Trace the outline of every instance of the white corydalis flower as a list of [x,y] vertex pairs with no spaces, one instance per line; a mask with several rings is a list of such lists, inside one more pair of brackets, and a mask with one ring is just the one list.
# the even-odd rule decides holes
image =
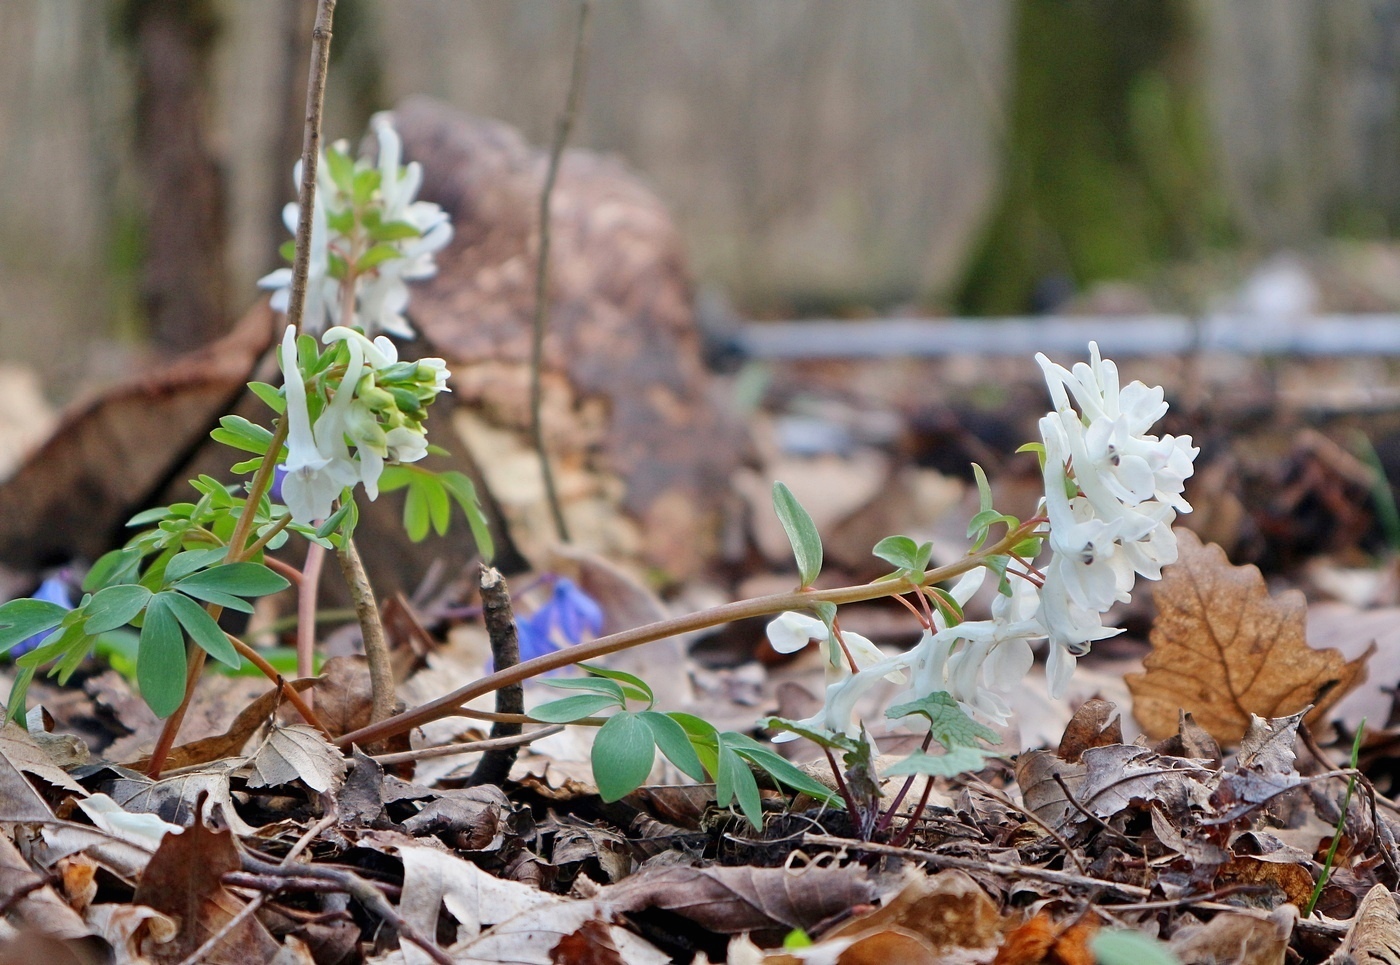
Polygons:
[[299,366],[296,329],[289,325],[283,337],[281,366],[284,377],[288,426],[288,456],[283,466],[287,474],[282,484],[282,497],[295,522],[309,525],[330,515],[334,502],[345,488],[359,482],[359,469],[350,457],[345,437],[346,419],[357,383],[363,371],[362,356],[358,346],[352,344],[346,373],[334,395],[313,426],[311,422],[305,385]]

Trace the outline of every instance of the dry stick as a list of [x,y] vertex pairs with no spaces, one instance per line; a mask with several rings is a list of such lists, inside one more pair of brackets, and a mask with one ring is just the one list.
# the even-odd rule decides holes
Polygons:
[[[317,16],[312,33],[312,54],[307,96],[305,133],[303,141],[302,176],[298,194],[300,212],[296,235],[292,282],[287,313],[289,323],[300,330],[304,307],[309,264],[310,237],[321,133],[321,118],[328,68],[332,21],[336,0],[318,0]],[[287,436],[286,418],[280,420],[268,450],[270,457],[264,459],[250,486],[248,499],[230,540],[230,561],[243,560],[257,502],[268,488],[278,453]],[[205,662],[205,652],[197,647],[190,647],[185,695],[179,707],[166,721],[152,754],[149,775],[158,776],[175,741]],[[210,614],[217,619],[216,607],[209,607]]]
[[226,636],[232,644],[237,652],[251,663],[281,689],[283,695],[293,706],[308,724],[318,729],[329,740],[334,738],[330,731],[314,712],[310,705],[292,685],[267,661],[255,650],[237,637],[225,632]]
[[486,752],[507,748],[518,748],[545,737],[562,732],[566,725],[554,724],[529,733],[515,736],[424,747],[408,751],[375,755],[371,758],[382,765],[392,765],[414,761],[481,752]]
[[[841,604],[865,601],[908,592],[917,585],[906,578],[825,590],[802,590],[743,600],[613,634],[525,661],[515,666],[495,672],[473,683],[389,719],[344,735],[335,742],[344,749],[354,744],[367,745],[410,730],[432,720],[458,715],[461,706],[480,696],[543,673],[672,636],[692,632],[740,620],[809,607],[818,602]],[[1038,523],[1027,522],[992,545],[957,562],[927,571],[918,585],[946,581],[983,564],[991,556],[1000,555],[1021,542]]]
[[353,600],[361,628],[364,647],[369,669],[372,691],[371,725],[389,718],[393,715],[396,701],[393,673],[389,652],[373,591],[353,540],[347,537],[337,555],[343,575]]
[[1051,776],[1063,793],[1067,802],[1082,816],[1113,837],[1119,839],[1130,852],[1136,856],[1140,856],[1144,853],[1142,847],[1125,834],[1109,825],[1105,820],[1091,812],[1078,801],[1060,773],[1054,772]]
[[547,309],[548,265],[551,242],[551,201],[563,150],[575,119],[582,88],[586,58],[586,29],[590,5],[589,0],[580,0],[579,16],[570,81],[564,110],[557,122],[539,205],[539,244],[535,283],[535,302],[532,329],[530,399],[532,440],[538,456],[546,495],[558,538],[565,543],[570,541],[545,444],[542,422],[542,384],[543,350]]
[[446,965],[453,965],[452,960],[441,947],[422,935],[415,926],[403,919],[374,884],[348,869],[309,864],[298,866],[290,876],[282,866],[245,854],[242,858],[243,869],[255,874],[302,878],[311,877],[333,882],[358,902],[370,913],[384,920],[399,933],[401,939],[409,941],[420,947],[436,962]]
[[[520,659],[518,633],[513,614],[508,586],[499,571],[483,564],[480,579],[484,623],[489,636],[494,668],[500,670],[517,665]],[[468,785],[499,784],[506,780],[518,754],[519,744],[511,744],[486,751],[471,775]],[[523,686],[520,682],[500,688],[496,693],[496,713],[501,714],[521,714],[524,710]],[[493,724],[489,737],[494,739],[517,737],[523,732],[520,723],[498,721]]]

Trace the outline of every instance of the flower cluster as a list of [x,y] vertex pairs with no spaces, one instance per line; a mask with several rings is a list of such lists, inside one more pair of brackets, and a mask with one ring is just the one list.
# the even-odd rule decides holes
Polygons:
[[[401,141],[386,114],[378,114],[371,122],[379,147],[377,165],[363,158],[352,162],[342,141],[323,154],[317,172],[303,329],[318,334],[330,323],[353,324],[343,317],[348,309],[356,323],[371,335],[382,332],[412,339],[414,332],[404,315],[409,299],[407,282],[432,277],[436,272],[434,255],[449,243],[454,233],[447,214],[436,204],[415,199],[423,178],[419,164],[401,165]],[[292,277],[291,268],[281,268],[260,279],[259,286],[273,291],[272,308],[287,311]],[[292,202],[283,209],[284,223],[295,234],[300,212],[299,204]],[[295,251],[292,241],[284,245],[284,254],[290,262]],[[302,171],[298,162],[294,178],[299,184]]]
[[280,361],[285,385],[288,455],[282,467],[281,496],[296,522],[306,524],[329,517],[334,503],[346,487],[363,484],[370,500],[377,498],[379,480],[386,462],[411,463],[423,458],[428,452],[425,424],[427,408],[439,392],[447,391],[448,370],[442,358],[400,362],[393,343],[382,335],[371,340],[357,330],[337,325],[324,333],[322,342],[342,348],[343,366],[324,364],[327,355],[319,355],[311,338],[300,339],[290,325],[283,337]]
[[[1161,567],[1176,560],[1176,542],[1171,526],[1177,514],[1191,511],[1182,494],[1197,452],[1189,437],[1153,436],[1147,432],[1167,411],[1163,390],[1135,382],[1120,388],[1117,367],[1091,343],[1091,360],[1068,370],[1038,355],[1056,409],[1041,419],[1045,497],[1039,514],[1048,521],[1049,558],[1038,567],[1009,571],[988,620],[952,622],[939,610],[918,644],[907,652],[886,658],[869,640],[852,633],[838,634],[844,648],[828,647],[828,675],[825,707],[803,725],[854,736],[860,729],[853,712],[856,701],[882,677],[911,676],[906,700],[916,701],[940,690],[949,694],[969,713],[1003,723],[1011,712],[1002,696],[1022,680],[1033,664],[1032,641],[1048,640],[1047,674],[1051,696],[1062,695],[1077,661],[1093,642],[1122,632],[1102,625],[1102,615],[1116,602],[1127,602],[1137,577],[1160,579]],[[769,623],[768,638],[777,651],[792,652],[814,639],[831,644],[826,623],[789,612]],[[985,582],[986,568],[966,574],[948,594],[961,608]]]

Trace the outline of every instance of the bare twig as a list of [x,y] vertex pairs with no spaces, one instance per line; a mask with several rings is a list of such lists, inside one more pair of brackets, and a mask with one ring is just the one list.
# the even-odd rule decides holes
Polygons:
[[347,537],[337,555],[343,575],[355,606],[361,629],[370,675],[372,691],[371,722],[381,722],[393,715],[396,701],[392,669],[388,648],[373,591],[353,540]]
[[314,864],[303,864],[291,869],[291,874],[280,865],[244,853],[242,860],[244,870],[258,875],[287,876],[298,878],[317,878],[335,883],[369,912],[387,923],[397,931],[401,939],[409,941],[421,948],[435,961],[443,965],[452,965],[452,960],[442,948],[421,934],[416,927],[401,917],[378,887],[348,869]]
[[[520,657],[518,633],[513,614],[508,586],[499,571],[483,564],[481,569],[480,584],[485,626],[489,636],[494,669],[499,670],[518,665]],[[519,744],[511,744],[486,751],[473,772],[469,785],[498,784],[505,780],[518,755]],[[502,688],[496,692],[496,710],[498,714],[521,714],[524,710],[523,686],[520,682]],[[523,730],[520,723],[497,721],[489,732],[492,739],[518,737]]]
[[[1051,775],[1062,791],[1068,803],[1082,816],[1098,827],[1123,843],[1130,853],[1139,856],[1143,854],[1142,848],[1134,841],[1122,832],[1114,828],[1100,817],[1094,814],[1082,805],[1076,798],[1060,774],[1056,772]],[[1021,812],[1030,816],[1028,810]]]
[[1083,874],[1085,869],[1076,852],[1062,835],[1027,808],[1017,805],[1008,797],[979,780],[977,784],[978,792],[1020,813],[1039,827],[1058,844],[1068,860]]
[[402,752],[375,755],[371,758],[382,765],[391,765],[413,761],[480,752],[487,752],[508,748],[517,748],[562,731],[566,728],[561,724],[554,724],[527,734],[433,746]]
[[[195,965],[223,941],[235,928],[259,909],[267,899],[268,892],[264,891],[258,894],[203,943],[178,964],[181,965]],[[325,815],[303,834],[280,863],[281,868],[288,869],[299,854],[324,830],[336,822],[337,816],[333,798],[328,795],[324,798],[331,803]]]
[[343,748],[355,743],[366,745],[405,732],[433,720],[457,715],[461,706],[482,695],[552,670],[666,638],[739,620],[806,608],[821,601],[842,604],[871,600],[908,592],[916,586],[946,581],[982,565],[990,557],[1004,553],[1026,538],[1036,526],[1027,522],[995,543],[956,562],[929,570],[916,582],[905,578],[824,590],[802,590],[738,601],[688,615],[676,617],[607,636],[528,660],[508,669],[499,670],[457,690],[377,724],[373,724],[342,736],[336,743]]
[[542,384],[543,350],[548,302],[548,266],[551,238],[551,201],[564,147],[574,123],[582,90],[587,49],[586,40],[590,0],[580,0],[578,25],[575,38],[573,62],[565,107],[557,122],[539,205],[539,240],[535,284],[535,302],[532,330],[530,400],[532,438],[539,460],[547,499],[558,537],[563,543],[570,541],[545,443],[542,422]]

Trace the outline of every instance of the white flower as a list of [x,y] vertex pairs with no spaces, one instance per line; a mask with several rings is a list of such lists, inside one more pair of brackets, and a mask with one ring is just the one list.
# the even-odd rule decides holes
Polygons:
[[359,479],[359,469],[351,459],[345,439],[346,421],[355,386],[363,372],[360,348],[352,343],[346,373],[333,397],[312,427],[305,387],[299,365],[296,329],[289,325],[283,339],[281,365],[284,377],[288,426],[288,456],[283,466],[287,474],[282,483],[283,500],[296,523],[309,524],[329,516],[334,502],[346,486],[353,486]]
[[[844,645],[844,653],[840,644],[832,643],[827,626],[821,621],[797,612],[787,611],[768,623],[767,636],[774,650],[781,653],[791,653],[802,649],[814,640],[824,643],[828,667],[828,679],[832,679],[833,671],[837,677],[849,676],[851,672],[845,651],[860,671],[888,659],[870,639],[848,630],[840,632],[840,640]],[[889,677],[896,682],[903,682],[905,675],[895,670]]]
[[367,336],[352,328],[338,325],[326,331],[322,336],[322,342],[329,345],[337,341],[354,341],[359,343],[365,361],[373,370],[380,370],[395,364],[398,360],[397,349],[391,340],[382,335],[370,340]]

